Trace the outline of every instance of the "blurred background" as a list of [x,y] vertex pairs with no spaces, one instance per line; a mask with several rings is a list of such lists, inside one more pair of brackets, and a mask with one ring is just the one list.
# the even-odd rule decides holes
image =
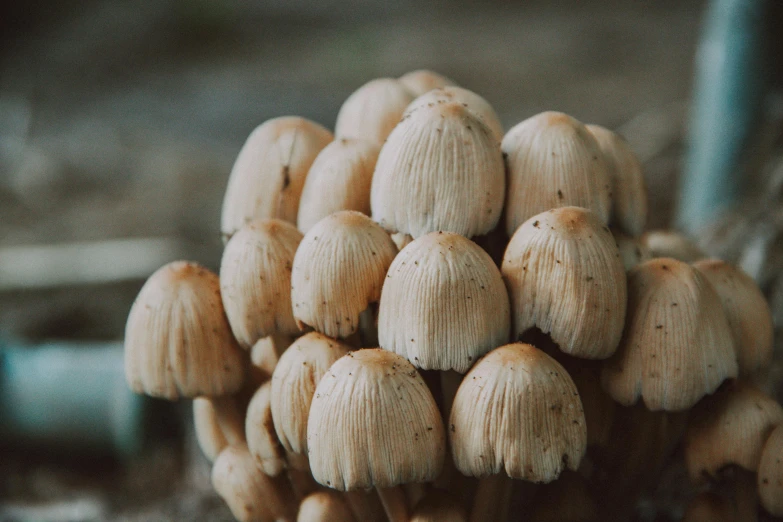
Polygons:
[[[566,0],[562,2],[363,0],[308,2],[303,0],[233,1],[194,0],[45,2],[39,0],[0,6],[0,337],[8,344],[121,342],[128,311],[145,278],[160,265],[177,258],[195,259],[216,271],[222,250],[219,231],[220,206],[232,163],[250,130],[268,118],[294,113],[332,128],[340,105],[350,93],[368,80],[428,67],[483,95],[495,108],[507,129],[541,110],[558,110],[624,134],[644,164],[651,202],[650,229],[671,224],[683,159],[697,48],[707,2],[700,0],[663,0],[649,2]],[[21,445],[18,432],[0,440],[0,520],[231,520],[230,515],[208,486],[208,467],[190,464],[193,444],[177,419],[181,411],[161,409],[155,422],[160,436],[132,459],[124,459],[114,443],[90,452],[90,439],[79,434]],[[45,360],[30,380],[48,380]],[[122,377],[100,365],[106,379]]]

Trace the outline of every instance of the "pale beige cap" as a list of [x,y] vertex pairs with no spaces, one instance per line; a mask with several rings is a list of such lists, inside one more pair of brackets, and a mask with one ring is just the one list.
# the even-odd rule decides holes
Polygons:
[[335,135],[339,138],[354,138],[368,140],[380,144],[384,142],[400,120],[407,105],[414,99],[414,95],[398,80],[390,78],[380,78],[369,81],[351,94],[345,101],[339,111],[335,126]]
[[423,69],[408,72],[397,79],[415,96],[420,96],[434,89],[457,84],[454,81],[434,71]]

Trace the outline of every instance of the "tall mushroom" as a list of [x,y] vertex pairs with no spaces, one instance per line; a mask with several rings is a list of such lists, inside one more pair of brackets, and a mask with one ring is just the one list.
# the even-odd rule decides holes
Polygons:
[[391,78],[379,78],[366,83],[349,96],[340,108],[335,125],[335,135],[339,138],[354,138],[372,141],[380,145],[384,142],[400,119],[406,107],[414,98],[413,94],[399,81]]

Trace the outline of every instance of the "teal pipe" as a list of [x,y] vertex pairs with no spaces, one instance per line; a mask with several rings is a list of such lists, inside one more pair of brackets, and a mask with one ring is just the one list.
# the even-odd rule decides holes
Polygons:
[[765,66],[766,19],[767,0],[713,0],[709,6],[697,55],[693,105],[690,121],[688,145],[676,217],[677,225],[683,230],[695,235],[723,211],[739,201],[745,186],[739,167],[759,118],[767,85]]

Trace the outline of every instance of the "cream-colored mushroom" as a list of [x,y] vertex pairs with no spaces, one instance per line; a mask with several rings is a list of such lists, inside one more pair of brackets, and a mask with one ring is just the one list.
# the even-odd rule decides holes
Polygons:
[[467,89],[454,86],[444,86],[429,91],[425,94],[419,96],[406,108],[406,113],[410,112],[414,109],[425,105],[440,104],[451,102],[456,102],[461,103],[484,122],[486,126],[490,129],[499,143],[503,138],[504,132],[502,124],[497,114],[488,101],[479,95]]
[[307,496],[300,504],[296,522],[354,522],[355,520],[353,513],[343,497],[337,493],[332,491],[317,491]]
[[245,431],[248,449],[256,460],[259,467],[268,475],[277,477],[287,466],[285,453],[275,431],[272,417],[271,406],[272,382],[267,382],[256,391],[248,405],[245,421]]
[[452,80],[438,73],[428,70],[422,69],[408,72],[398,79],[414,96],[420,96],[434,89],[457,84]]
[[200,448],[209,461],[213,462],[224,448],[233,443],[244,443],[244,424],[242,420],[242,415],[233,396],[223,398],[213,399],[202,397],[193,399],[193,416],[196,438]]
[[703,258],[708,257],[693,241],[683,234],[672,230],[654,230],[646,233],[640,238],[643,245],[646,246],[653,258],[670,257],[684,262],[691,263]]
[[384,142],[400,120],[407,105],[413,100],[414,96],[400,81],[390,78],[379,78],[366,83],[349,96],[340,108],[335,125],[335,135],[339,138],[353,138],[367,140],[380,144]]

